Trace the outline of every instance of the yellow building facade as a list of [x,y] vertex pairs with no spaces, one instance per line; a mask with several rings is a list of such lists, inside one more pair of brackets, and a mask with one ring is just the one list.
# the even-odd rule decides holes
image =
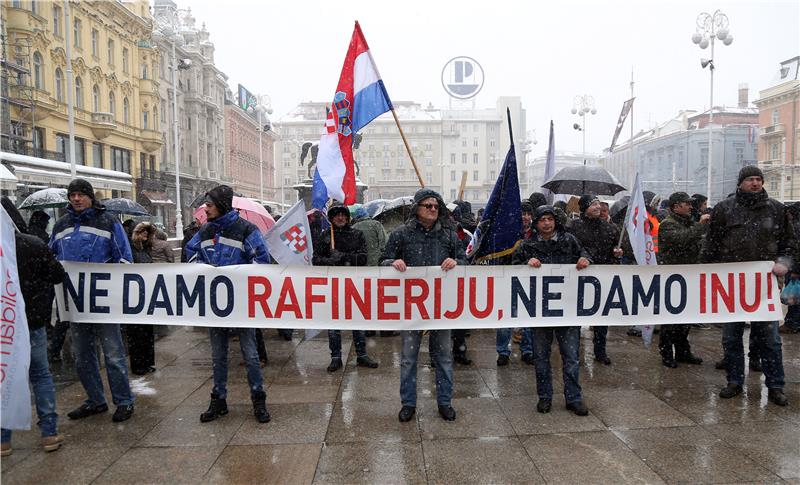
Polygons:
[[[112,184],[99,187],[101,197],[123,196],[136,199],[135,181],[145,172],[159,171],[159,156],[163,142],[158,84],[159,51],[151,46],[152,21],[148,1],[70,1],[67,13],[63,2],[27,0],[4,1],[0,2],[6,46],[6,59],[28,67],[30,106],[23,102],[9,104],[11,125],[30,140],[30,155],[44,159],[69,161],[68,94],[68,77],[66,43],[68,26],[72,61],[76,165],[131,174],[134,185],[129,192]],[[3,151],[14,150],[5,146]],[[69,27],[65,19],[68,13]]]

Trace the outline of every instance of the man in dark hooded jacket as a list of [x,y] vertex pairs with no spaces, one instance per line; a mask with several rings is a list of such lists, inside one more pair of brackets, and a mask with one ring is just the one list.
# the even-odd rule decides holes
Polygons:
[[[553,392],[550,356],[553,337],[557,338],[562,360],[565,402],[567,409],[580,416],[588,415],[588,410],[582,401],[581,388],[579,384],[579,368],[580,326],[570,326],[568,327],[533,327],[533,338],[534,360],[538,396],[537,411],[541,413],[547,413],[551,410]],[[590,257],[573,235],[564,231],[552,206],[546,205],[536,209],[534,221],[537,232],[532,238],[524,241],[513,254],[512,264],[519,265],[525,264],[533,268],[539,268],[543,264],[575,264],[578,271],[590,266]]]
[[[763,186],[763,174],[757,166],[744,166],[738,174],[738,186],[735,196],[720,201],[713,209],[710,225],[701,256],[701,261],[705,263],[719,263],[774,260],[773,273],[780,279],[792,267],[794,254],[797,250],[797,241],[785,205],[769,197]],[[783,391],[784,381],[781,340],[777,321],[752,322],[750,331],[758,348],[768,391],[768,399],[776,405],[785,406],[788,401]],[[744,380],[744,355],[742,339],[744,328],[744,322],[725,323],[723,331],[723,340],[728,384],[720,393],[721,398],[731,398],[741,393]]]
[[[410,219],[391,233],[381,260],[381,266],[391,266],[401,272],[406,271],[407,267],[420,266],[438,266],[444,271],[448,271],[460,264],[466,264],[466,257],[453,227],[448,219],[445,203],[439,194],[430,189],[420,189],[415,194]],[[438,411],[442,418],[449,421],[455,420],[456,413],[452,406],[453,368],[451,330],[436,330],[429,333],[429,344],[431,356],[435,364]],[[403,331],[402,336],[403,342],[401,366],[401,382],[400,389],[402,408],[398,417],[401,422],[408,422],[414,417],[416,406],[417,362],[422,335],[422,331]]]
[[50,236],[47,232],[47,228],[50,218],[48,214],[41,210],[37,210],[32,213],[28,225],[28,233],[40,238],[45,244],[49,243]]
[[[601,201],[594,195],[583,195],[578,202],[581,213],[580,219],[572,220],[567,226],[566,230],[577,238],[583,248],[591,257],[593,264],[609,265],[618,264],[623,252],[617,246],[619,239],[619,231],[615,225],[601,218]],[[593,326],[593,343],[595,360],[607,365],[611,365],[611,361],[606,352],[606,346],[608,326]]]
[[[313,265],[318,266],[366,266],[368,249],[364,234],[359,230],[352,227],[349,209],[345,206],[340,204],[334,204],[328,209],[327,216],[332,226],[323,231],[318,240],[314,242]],[[342,356],[341,330],[328,330],[329,347],[331,354],[331,362],[327,368],[327,372],[335,372],[343,367]],[[370,368],[378,368],[378,363],[373,361],[367,354],[365,332],[361,330],[352,330],[353,339],[356,349],[358,366]]]
[[[660,243],[659,260],[661,264],[694,264],[698,262],[702,241],[708,226],[710,215],[703,214],[697,223],[692,218],[693,203],[688,194],[684,192],[675,192],[668,198],[668,205],[669,215],[660,223]],[[659,337],[659,347],[663,365],[669,368],[676,368],[679,362],[698,365],[702,363],[702,359],[692,354],[688,338],[690,324],[677,324],[675,325],[662,325]]]

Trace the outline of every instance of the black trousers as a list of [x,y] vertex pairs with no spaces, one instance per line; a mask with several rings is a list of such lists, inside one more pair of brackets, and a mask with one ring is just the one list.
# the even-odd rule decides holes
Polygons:
[[688,336],[691,325],[685,324],[676,324],[674,325],[661,325],[660,328],[659,348],[662,358],[670,359],[684,357],[691,354],[690,345],[688,341]]
[[145,372],[149,367],[155,367],[154,329],[153,325],[135,324],[125,325],[126,340],[127,340],[131,371],[135,373],[140,372]]
[[467,329],[453,329],[451,332],[453,355],[465,355],[467,350],[465,337],[468,331]]

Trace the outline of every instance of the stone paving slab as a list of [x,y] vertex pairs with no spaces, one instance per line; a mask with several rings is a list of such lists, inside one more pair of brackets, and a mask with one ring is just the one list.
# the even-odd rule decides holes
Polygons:
[[518,346],[514,343],[509,367],[497,367],[493,331],[473,331],[468,343],[472,366],[455,365],[454,407],[458,414],[456,422],[445,422],[437,415],[435,375],[424,340],[419,358],[417,414],[409,423],[398,423],[401,343],[399,337],[369,337],[368,353],[381,363],[378,369],[357,368],[350,332],[342,332],[345,368],[330,374],[326,370],[330,357],[325,333],[304,343],[299,332],[287,342],[270,330],[264,332],[271,359],[263,372],[272,422],[260,425],[254,419],[237,341],[230,341],[229,415],[201,425],[199,415],[207,407],[211,383],[210,348],[206,332],[178,327],[157,342],[157,372],[131,380],[137,399],[135,416],[126,423],[111,423],[111,411],[79,421],[69,421],[65,414],[86,398],[67,351],[62,364],[54,365],[60,430],[67,440],[60,451],[43,453],[36,430],[14,432],[14,453],[0,461],[2,484],[241,483],[324,484],[387,483],[795,483],[800,484],[800,335],[782,335],[789,407],[782,408],[769,404],[761,373],[748,372],[744,394],[728,401],[717,397],[726,375],[712,366],[721,356],[721,329],[692,330],[690,337],[695,353],[706,360],[703,365],[667,369],[660,364],[656,336],[650,349],[618,327],[609,330],[608,353],[614,363],[608,367],[593,360],[590,330],[583,329],[580,380],[589,415],[580,418],[565,409],[558,352],[553,349],[554,399],[550,414],[538,414],[534,367],[521,362]]

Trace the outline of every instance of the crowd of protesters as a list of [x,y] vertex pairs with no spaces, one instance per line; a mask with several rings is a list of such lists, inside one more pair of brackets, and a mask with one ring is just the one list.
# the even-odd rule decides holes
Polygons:
[[[10,201],[3,197],[3,206],[17,226],[16,241],[22,287],[31,339],[31,378],[44,451],[56,451],[64,440],[57,430],[54,387],[47,361],[59,361],[65,333],[69,328],[77,373],[86,393],[86,401],[66,415],[75,420],[109,411],[95,345],[102,349],[112,401],[116,408],[111,420],[122,423],[134,414],[134,399],[128,374],[144,375],[156,371],[154,326],[57,322],[52,327],[53,286],[63,280],[64,271],[59,261],[106,263],[172,263],[175,256],[164,233],[148,222],[122,224],[96,200],[91,183],[76,178],[68,186],[69,205],[48,236],[48,215],[37,210],[27,224]],[[800,279],[798,260],[798,208],[770,199],[763,187],[763,173],[753,165],[740,170],[736,191],[709,209],[705,195],[675,192],[661,202],[656,194],[644,192],[659,264],[722,263],[767,260],[775,262],[773,272],[782,282]],[[325,266],[387,266],[401,273],[414,266],[439,267],[443,272],[469,263],[465,252],[478,223],[468,202],[445,203],[440,194],[427,188],[415,193],[409,219],[389,234],[360,207],[353,215],[345,205],[332,205],[326,214],[331,227],[325,229],[311,221],[314,246],[313,264]],[[579,271],[593,265],[637,264],[623,225],[628,206],[624,199],[610,206],[592,194],[579,194],[578,213],[568,214],[566,203],[548,204],[547,198],[537,191],[521,203],[522,228],[516,250],[500,264],[525,265],[535,272],[544,264],[570,264]],[[233,188],[222,185],[207,192],[205,202],[206,224],[192,223],[182,240],[180,262],[219,266],[272,263],[266,241],[256,226],[241,217],[233,207]],[[565,407],[580,417],[588,414],[580,383],[580,326],[536,327],[496,330],[497,367],[509,365],[512,340],[519,343],[522,362],[534,366],[539,413],[550,413],[553,401],[551,350],[555,338],[561,356]],[[213,385],[208,409],[198,417],[203,424],[227,415],[228,344],[231,334],[238,337],[250,391],[254,417],[260,423],[270,422],[262,368],[268,360],[260,328],[209,328],[213,369]],[[784,322],[750,322],[749,370],[764,372],[769,402],[786,407],[780,334],[800,332],[800,305],[791,305]],[[435,330],[427,333],[431,364],[435,369],[438,412],[446,422],[457,419],[452,399],[455,384],[454,363],[468,367],[467,330]],[[726,372],[727,384],[718,394],[723,399],[741,394],[745,371],[743,338],[746,321],[722,324],[723,359],[716,366]],[[403,331],[400,367],[400,422],[413,420],[417,402],[417,366],[423,331]],[[681,364],[702,365],[703,359],[691,352],[690,329],[705,326],[687,322],[660,327],[658,347],[662,364],[671,370]],[[373,369],[381,365],[367,354],[367,339],[376,332],[353,331],[357,366]],[[604,365],[613,365],[606,346],[608,327],[592,327],[593,358]],[[344,367],[340,330],[327,332],[331,359],[326,371],[333,373]],[[11,454],[11,431],[2,430],[2,455]],[[394,336],[397,332],[381,332],[381,336]],[[291,330],[280,334],[291,340]]]

